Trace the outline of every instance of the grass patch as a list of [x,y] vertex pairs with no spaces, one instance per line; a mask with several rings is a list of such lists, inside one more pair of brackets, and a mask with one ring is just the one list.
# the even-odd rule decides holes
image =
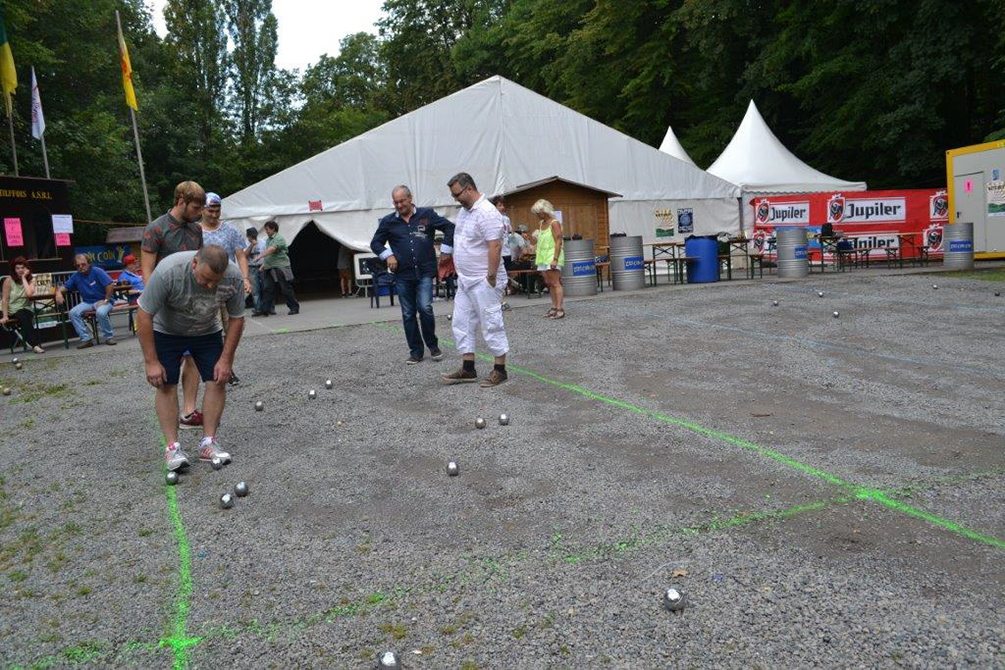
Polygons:
[[404,639],[408,635],[407,627],[403,624],[383,624],[377,627],[383,633],[396,641]]
[[34,402],[48,396],[55,397],[70,397],[74,395],[74,391],[68,384],[45,385],[29,385],[21,389],[21,393],[11,401],[19,403],[26,404]]
[[1005,268],[989,268],[985,269],[961,270],[937,273],[942,276],[957,278],[972,279],[994,282],[1005,282]]
[[25,571],[15,570],[8,573],[8,579],[12,582],[18,583],[24,581],[28,576]]

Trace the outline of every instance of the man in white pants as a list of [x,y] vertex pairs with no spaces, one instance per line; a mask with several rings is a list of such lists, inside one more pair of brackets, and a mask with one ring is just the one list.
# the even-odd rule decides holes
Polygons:
[[501,260],[505,224],[502,215],[478,190],[471,176],[463,171],[449,180],[448,186],[454,199],[462,206],[455,223],[453,252],[458,281],[452,320],[452,327],[457,349],[462,355],[462,368],[442,379],[448,384],[477,382],[475,366],[475,340],[479,327],[488,349],[495,357],[495,365],[490,375],[481,381],[481,387],[494,387],[507,380],[505,364],[508,342],[503,321],[502,298],[508,277]]

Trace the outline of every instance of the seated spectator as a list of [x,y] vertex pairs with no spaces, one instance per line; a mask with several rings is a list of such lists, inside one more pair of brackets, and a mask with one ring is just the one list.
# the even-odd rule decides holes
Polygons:
[[[119,284],[130,284],[130,293],[140,293],[145,288],[139,261],[133,255],[129,254],[122,259],[124,267],[119,276],[118,281]],[[136,296],[130,296],[130,304],[136,303]]]
[[94,311],[106,345],[115,345],[114,332],[111,324],[110,313],[113,306],[112,295],[114,288],[114,282],[104,270],[91,264],[85,255],[79,253],[75,258],[76,272],[55,292],[55,301],[59,306],[65,303],[64,295],[66,291],[75,290],[81,295],[81,302],[69,311],[70,319],[80,339],[76,348],[80,349],[95,346],[84,319],[85,313]]
[[29,263],[24,256],[17,256],[11,263],[12,271],[10,277],[2,279],[2,302],[0,306],[0,324],[4,325],[14,320],[18,322],[22,336],[35,353],[40,354],[45,351],[40,345],[39,335],[34,325],[34,311],[31,299],[35,296],[36,282],[31,272]]

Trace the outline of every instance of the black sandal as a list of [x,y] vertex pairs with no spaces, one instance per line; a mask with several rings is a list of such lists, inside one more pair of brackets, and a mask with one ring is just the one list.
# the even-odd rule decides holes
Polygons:
[[550,318],[554,320],[565,318],[565,310],[563,309],[557,309],[559,310],[555,310],[555,314],[552,316],[548,318]]
[[555,314],[558,310],[554,308],[552,308],[548,311],[549,312],[542,317],[544,318],[553,318]]

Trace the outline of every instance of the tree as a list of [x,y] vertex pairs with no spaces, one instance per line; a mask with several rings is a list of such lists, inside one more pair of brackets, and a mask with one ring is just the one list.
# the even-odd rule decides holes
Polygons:
[[229,71],[226,24],[224,15],[211,0],[168,0],[164,13],[167,29],[166,46],[172,57],[173,71],[177,90],[193,101],[197,111],[201,148],[204,156],[213,144],[214,134],[218,132],[223,118],[223,106]]
[[271,11],[271,0],[224,0],[223,4],[227,18],[227,29],[234,46],[232,57],[234,69],[233,78],[234,104],[240,123],[242,142],[249,142],[256,137],[261,123],[263,106],[273,93],[273,88],[276,84],[275,58],[278,45],[278,23]]

